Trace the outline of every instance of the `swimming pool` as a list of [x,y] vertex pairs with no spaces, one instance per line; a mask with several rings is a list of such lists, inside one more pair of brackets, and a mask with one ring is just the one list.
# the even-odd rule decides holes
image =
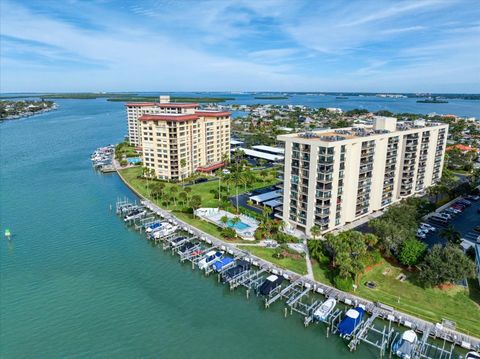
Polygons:
[[244,230],[250,227],[249,225],[241,221],[238,222],[234,224],[232,220],[230,218],[227,222],[228,227],[233,228],[237,230]]
[[127,158],[128,163],[133,164],[139,164],[137,163],[141,162],[141,158],[139,157],[129,157],[131,158]]

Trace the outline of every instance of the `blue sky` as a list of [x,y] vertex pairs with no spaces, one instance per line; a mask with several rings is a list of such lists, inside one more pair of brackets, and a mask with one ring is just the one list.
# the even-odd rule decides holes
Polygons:
[[0,19],[1,46],[0,91],[5,92],[36,91],[311,91],[436,92],[461,92],[480,93],[480,2],[475,0],[366,1],[236,0],[185,1],[173,0],[117,1],[102,0],[22,1],[1,0]]

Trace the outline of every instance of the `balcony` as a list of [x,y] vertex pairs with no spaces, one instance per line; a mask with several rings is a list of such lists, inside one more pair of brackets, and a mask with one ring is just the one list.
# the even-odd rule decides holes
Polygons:
[[361,166],[360,168],[360,172],[359,170],[360,174],[361,174],[369,172],[373,170],[373,165],[369,165],[365,166]]

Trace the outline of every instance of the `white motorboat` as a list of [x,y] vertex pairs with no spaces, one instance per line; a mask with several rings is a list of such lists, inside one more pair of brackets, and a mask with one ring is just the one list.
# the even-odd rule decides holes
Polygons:
[[313,315],[315,320],[320,321],[325,321],[328,317],[328,315],[332,312],[336,305],[336,301],[334,298],[330,298],[323,302],[322,305],[318,308],[316,309]]
[[479,352],[471,351],[470,352],[469,351],[465,357],[465,359],[480,359],[480,354]]
[[209,265],[213,264],[214,262],[222,257],[224,252],[222,251],[217,251],[214,250],[207,252],[204,257],[198,264],[198,269],[202,270],[206,269]]
[[155,239],[159,239],[169,235],[175,232],[178,228],[178,227],[169,223],[164,223],[161,228],[160,230],[154,232],[153,234],[153,238]]

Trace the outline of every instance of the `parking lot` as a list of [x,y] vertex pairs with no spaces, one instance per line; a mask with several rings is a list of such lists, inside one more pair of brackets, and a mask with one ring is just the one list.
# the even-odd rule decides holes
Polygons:
[[442,229],[450,224],[454,226],[457,231],[461,233],[461,238],[470,241],[471,243],[475,243],[478,236],[480,236],[480,232],[473,231],[475,226],[480,226],[480,213],[477,212],[480,210],[480,200],[470,202],[472,202],[471,206],[465,208],[463,212],[456,215],[451,219],[447,225],[441,225],[437,223],[427,221],[425,222],[436,227],[435,232],[428,233],[423,241],[430,246],[441,243],[446,243],[445,239],[441,238],[440,234]]

